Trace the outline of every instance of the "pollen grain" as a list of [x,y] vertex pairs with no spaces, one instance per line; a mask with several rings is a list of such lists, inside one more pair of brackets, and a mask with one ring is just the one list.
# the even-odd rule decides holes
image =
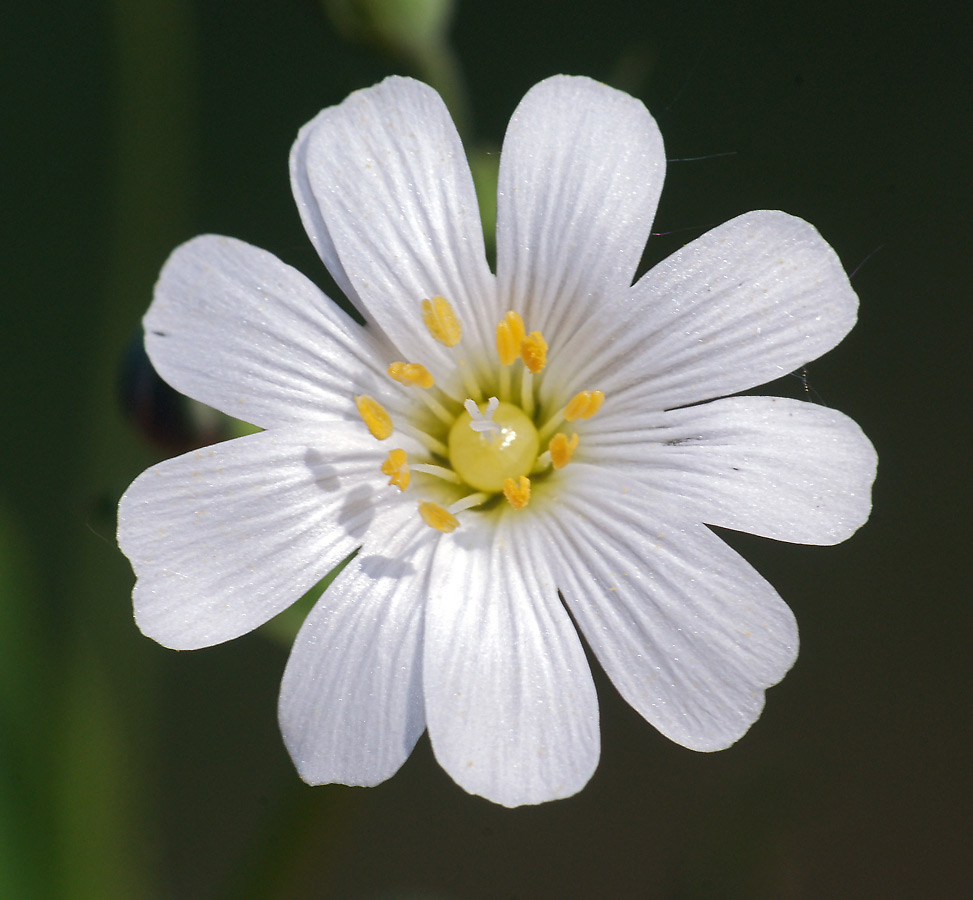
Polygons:
[[399,361],[391,363],[388,367],[387,374],[395,381],[406,386],[417,385],[422,388],[427,389],[433,387],[434,379],[430,372],[422,365],[418,363],[407,363]]
[[405,450],[398,448],[392,450],[381,467],[382,473],[390,477],[389,485],[397,486],[402,491],[406,490],[410,482],[411,474],[407,459],[407,454]]
[[536,374],[543,370],[546,364],[546,358],[548,346],[540,331],[534,331],[525,337],[520,346],[521,356],[526,367],[532,374]]
[[570,462],[577,447],[579,439],[575,432],[569,440],[564,433],[558,432],[551,440],[548,447],[550,454],[551,464],[556,471],[563,468]]
[[431,501],[421,501],[418,505],[419,513],[426,524],[430,527],[444,533],[451,533],[459,527],[459,521],[455,516],[441,506]]
[[498,323],[496,331],[496,343],[499,360],[503,366],[510,366],[520,355],[521,347],[526,334],[523,320],[517,312],[512,310],[507,312],[503,319]]
[[443,297],[437,295],[430,299],[423,299],[422,304],[422,314],[424,323],[429,331],[436,340],[448,347],[452,347],[459,343],[462,336],[462,326],[451,304]]
[[522,474],[517,482],[512,478],[505,479],[503,486],[503,492],[504,496],[513,508],[517,510],[525,508],[529,503],[531,492],[531,486],[529,478]]
[[593,391],[583,391],[575,395],[565,408],[562,417],[570,423],[578,419],[587,419],[592,417],[600,410],[605,398],[604,392],[597,390]]

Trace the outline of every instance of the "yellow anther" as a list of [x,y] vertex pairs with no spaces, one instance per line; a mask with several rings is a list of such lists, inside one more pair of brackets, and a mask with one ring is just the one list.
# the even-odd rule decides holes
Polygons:
[[360,395],[355,397],[355,402],[359,413],[372,435],[379,440],[386,440],[393,432],[394,428],[391,418],[381,404],[368,395]]
[[390,477],[389,484],[399,487],[400,491],[405,491],[409,484],[411,475],[407,460],[407,453],[402,449],[393,449],[389,454],[386,460],[381,467],[382,473]]
[[526,367],[532,374],[537,374],[546,366],[546,357],[548,346],[539,331],[534,331],[525,337],[520,348],[521,356]]
[[452,533],[459,525],[458,519],[447,510],[432,501],[423,501],[418,504],[420,514],[426,524],[432,528],[444,533]]
[[563,416],[565,420],[572,422],[578,419],[589,419],[600,410],[605,398],[603,391],[597,390],[595,391],[583,391],[574,396],[564,409]]
[[508,311],[502,320],[498,323],[496,331],[496,342],[498,355],[502,365],[509,366],[520,356],[521,346],[525,337],[525,329],[523,321],[520,315],[514,311]]
[[503,494],[512,507],[517,510],[525,508],[529,503],[531,492],[531,487],[529,478],[525,475],[521,475],[516,483],[513,478],[507,478],[503,484]]
[[460,341],[462,334],[461,324],[455,313],[451,304],[443,296],[436,296],[431,299],[423,299],[422,304],[422,310],[423,320],[427,328],[436,340],[448,347],[453,347]]
[[434,385],[434,379],[430,372],[421,364],[415,363],[393,362],[388,367],[387,374],[398,383],[408,386],[418,385],[426,390]]
[[566,466],[572,458],[575,450],[577,448],[579,439],[575,432],[569,440],[564,433],[559,432],[550,440],[548,449],[550,453],[551,463],[554,469],[558,470]]

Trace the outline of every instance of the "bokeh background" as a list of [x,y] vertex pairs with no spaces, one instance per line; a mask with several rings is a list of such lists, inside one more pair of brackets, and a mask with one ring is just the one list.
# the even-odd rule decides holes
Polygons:
[[[962,898],[970,888],[970,229],[970,20],[957,4],[794,4],[632,0],[457,0],[446,34],[379,40],[382,20],[347,19],[352,4],[297,0],[99,0],[5,4],[0,42],[3,438],[0,548],[0,896],[6,898],[307,898],[485,900],[489,898]],[[465,794],[436,766],[425,737],[399,775],[376,789],[308,788],[296,777],[276,729],[275,702],[287,646],[266,630],[210,650],[179,654],[141,637],[130,615],[131,571],[114,544],[114,506],[132,477],[191,438],[193,421],[154,396],[137,355],[139,325],[160,266],[174,245],[201,232],[224,232],[271,250],[331,289],[292,206],[285,161],[297,128],[319,110],[393,72],[422,75],[446,87],[486,176],[511,111],[530,84],[554,72],[588,74],[638,95],[658,118],[672,162],[645,264],[657,261],[709,227],[752,208],[780,208],[812,221],[841,256],[862,299],[859,326],[827,357],[772,390],[839,408],[862,424],[881,456],[872,520],[853,539],[835,548],[809,548],[728,535],[794,608],[801,626],[802,656],[747,737],[722,754],[698,755],[664,740],[627,707],[599,673],[603,744],[600,768],[578,797],[510,811]]]

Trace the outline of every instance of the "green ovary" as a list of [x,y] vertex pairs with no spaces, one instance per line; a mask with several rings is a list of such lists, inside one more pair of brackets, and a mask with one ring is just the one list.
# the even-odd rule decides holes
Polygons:
[[[538,431],[529,417],[519,407],[501,401],[493,416],[493,420],[499,427],[499,431],[476,432],[470,427],[471,417],[468,412],[463,412],[452,425],[448,440],[450,461],[454,470],[465,482],[476,490],[493,493],[501,491],[505,480],[529,474],[537,458],[539,443]],[[480,408],[483,412],[487,406],[481,403]]]

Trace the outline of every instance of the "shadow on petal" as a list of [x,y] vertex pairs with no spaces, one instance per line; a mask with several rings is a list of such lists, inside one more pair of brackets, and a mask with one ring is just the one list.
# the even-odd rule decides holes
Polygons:
[[385,578],[400,578],[417,573],[413,563],[402,559],[386,557],[374,554],[359,558],[359,566],[362,574],[376,581]]

